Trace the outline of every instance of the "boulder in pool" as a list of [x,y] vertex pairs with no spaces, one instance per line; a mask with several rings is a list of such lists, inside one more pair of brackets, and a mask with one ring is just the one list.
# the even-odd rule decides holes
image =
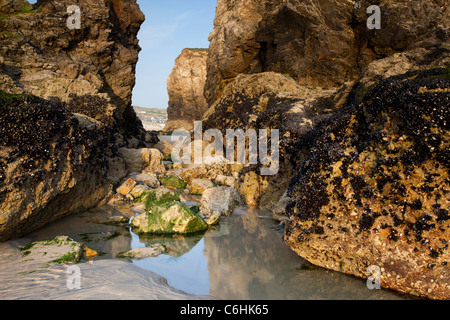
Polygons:
[[208,230],[208,225],[201,217],[186,206],[179,202],[176,201],[151,208],[148,212],[138,216],[132,220],[132,226],[136,228],[140,234],[162,234],[166,235],[175,234],[180,234],[184,235],[202,232]]

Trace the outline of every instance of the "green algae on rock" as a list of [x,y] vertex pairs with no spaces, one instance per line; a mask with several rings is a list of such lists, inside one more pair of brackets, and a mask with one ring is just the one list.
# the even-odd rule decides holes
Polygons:
[[138,229],[138,233],[157,234],[191,234],[206,231],[209,227],[201,217],[186,206],[179,202],[175,201],[176,202],[171,202],[158,206],[154,206],[150,211],[135,218],[131,222],[132,226]]
[[39,263],[56,263],[60,264],[65,263],[77,263],[84,257],[85,251],[85,246],[73,240],[66,236],[60,236],[51,240],[45,241],[36,241],[20,248],[23,258],[27,260],[34,260]]
[[366,278],[368,266],[376,265],[382,270],[381,285],[386,288],[433,299],[450,299],[450,274],[448,245],[450,222],[448,212],[449,203],[449,169],[450,165],[449,100],[450,81],[446,77],[448,69],[434,69],[426,71],[415,71],[383,80],[363,98],[361,104],[348,106],[309,134],[309,139],[298,144],[311,143],[312,149],[295,178],[291,181],[288,195],[291,199],[286,208],[289,218],[286,224],[285,241],[298,254],[316,265]]
[[170,176],[165,176],[160,179],[160,182],[163,186],[168,187],[172,187],[178,189],[182,189],[186,188],[187,184],[184,180],[180,178],[173,175],[168,175]]
[[159,187],[159,188],[152,190],[147,191],[141,194],[135,201],[136,202],[144,203],[146,211],[149,212],[154,207],[163,205],[167,203],[180,200],[180,193],[165,187]]

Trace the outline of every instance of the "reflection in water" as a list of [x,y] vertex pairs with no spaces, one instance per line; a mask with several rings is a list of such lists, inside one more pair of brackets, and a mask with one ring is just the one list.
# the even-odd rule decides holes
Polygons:
[[166,250],[165,254],[169,255],[175,258],[181,257],[192,250],[203,238],[204,234],[203,233],[190,236],[184,236],[180,235],[168,236],[146,235],[139,235],[139,240],[145,247],[149,247],[156,244],[160,244],[164,246]]
[[74,240],[82,243],[99,253],[98,259],[108,259],[115,258],[119,253],[130,250],[132,240],[127,222],[129,220],[123,218],[134,214],[126,207],[120,208],[109,206],[96,208],[80,214],[64,218],[45,227],[27,236],[30,241],[49,240],[62,235],[68,236]]
[[66,235],[87,245],[102,254],[97,259],[115,259],[119,253],[135,248],[149,246],[156,243],[163,244],[167,249],[167,253],[158,257],[132,261],[137,266],[165,277],[170,285],[189,294],[210,295],[220,299],[253,300],[259,299],[282,300],[317,299],[400,299],[404,297],[385,290],[369,290],[364,280],[315,267],[299,257],[285,245],[282,239],[283,232],[276,227],[276,223],[267,217],[261,217],[261,212],[257,210],[237,210],[234,216],[223,218],[219,225],[209,230],[206,234],[187,237],[176,236],[170,237],[138,236],[132,232],[126,221],[121,221],[124,215],[129,218],[134,214],[128,208],[102,207],[74,216],[66,218],[30,235],[27,241],[48,240],[60,235]]
[[[134,260],[133,263],[137,266],[155,273],[166,278],[169,285],[190,294],[203,295],[208,295],[209,291],[209,276],[207,262],[203,254],[205,247],[204,239],[200,239],[193,248],[192,246],[189,251],[182,255],[175,257],[168,254],[164,254],[157,257],[140,260]],[[133,235],[133,248],[142,247],[142,244],[138,238]],[[196,241],[190,241],[192,245]]]
[[205,235],[205,255],[208,261],[208,267],[210,278],[210,294],[221,299],[254,300],[252,299],[289,300],[312,299],[395,299],[400,297],[384,290],[370,291],[367,287],[365,281],[335,272],[315,267],[299,257],[282,242],[282,231],[277,229],[274,220],[260,218],[258,210],[250,210],[247,215],[234,216],[222,221],[218,229]]
[[[247,214],[241,214],[223,218],[220,224],[203,236],[162,238],[133,236],[133,247],[163,243],[169,250],[169,254],[134,262],[138,266],[150,270],[167,278],[170,285],[192,294],[211,295],[220,299],[247,300],[289,300],[312,299],[397,299],[401,297],[388,291],[370,291],[363,280],[313,266],[299,257],[285,245],[282,239],[283,234],[282,230],[277,229],[275,221],[260,216],[261,211],[249,209]],[[177,249],[174,256],[172,247]]]

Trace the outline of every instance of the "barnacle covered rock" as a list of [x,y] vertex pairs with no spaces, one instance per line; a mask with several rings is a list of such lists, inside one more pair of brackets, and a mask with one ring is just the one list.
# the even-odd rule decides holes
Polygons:
[[286,243],[298,254],[316,265],[366,278],[368,267],[374,265],[381,269],[381,286],[403,292],[436,299],[450,299],[450,275],[448,243],[450,239],[449,191],[450,143],[449,121],[450,91],[449,68],[410,72],[383,80],[372,90],[365,95],[360,104],[348,106],[310,133],[312,148],[296,176],[291,182],[288,195],[291,199],[286,208],[289,215],[285,236]]

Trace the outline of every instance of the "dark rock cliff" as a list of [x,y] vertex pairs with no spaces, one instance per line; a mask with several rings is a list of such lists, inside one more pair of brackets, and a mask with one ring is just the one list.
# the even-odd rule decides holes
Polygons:
[[[320,266],[366,278],[368,266],[375,265],[381,269],[381,286],[434,299],[448,299],[449,280],[448,251],[448,132],[450,41],[449,25],[450,9],[446,1],[342,1],[296,0],[263,2],[251,0],[237,1],[218,0],[214,28],[211,34],[204,94],[211,107],[205,115],[203,129],[280,129],[280,171],[273,177],[261,177],[257,166],[246,165],[240,173],[239,189],[247,204],[271,208],[276,219],[287,219],[285,242],[302,257]],[[378,5],[381,11],[381,29],[369,29],[366,22],[370,15],[366,9],[371,5]]]
[[122,147],[137,147],[156,142],[154,134],[146,133],[131,106],[131,94],[135,81],[134,73],[139,51],[137,33],[144,17],[135,0],[90,1],[84,0],[75,2],[80,10],[80,29],[69,29],[67,23],[72,13],[66,11],[73,2],[41,0],[35,5],[16,0],[0,0],[0,130],[2,138],[0,142],[0,241],[24,235],[60,217],[84,210],[97,205],[110,194],[114,186],[127,174],[125,164],[118,151]]
[[[425,48],[448,41],[449,27],[447,22],[450,17],[450,10],[448,4],[441,0],[412,2],[408,1],[346,1],[332,0],[328,1],[310,0],[268,1],[246,0],[240,1],[218,0],[214,28],[210,36],[210,50],[208,60],[208,73],[205,89],[205,96],[210,104],[219,99],[226,85],[241,73],[255,73],[271,71],[289,75],[300,83],[306,85],[324,87],[337,87],[348,81],[355,80],[363,69],[372,61],[390,56],[395,53],[420,48]],[[365,24],[369,16],[366,9],[371,5],[380,5],[382,30],[369,30]]]
[[[449,299],[449,253],[448,249],[450,221],[449,208],[450,141],[449,126],[450,68],[411,72],[384,80],[366,94],[360,104],[351,104],[309,134],[312,145],[309,153],[295,178],[291,180],[288,195],[291,199],[286,208],[289,215],[286,231],[286,242],[301,256],[317,265],[366,278],[368,266],[374,265],[382,269],[381,286],[435,299]],[[307,137],[297,147],[308,143]]]
[[139,134],[140,125],[131,106],[131,95],[135,82],[135,69],[140,49],[136,35],[145,18],[135,1],[78,1],[76,5],[80,8],[80,29],[71,29],[66,25],[72,13],[67,12],[72,3],[68,1],[59,1],[41,0],[33,6],[24,1],[1,0],[0,15],[0,88],[9,93],[24,93],[31,94],[44,98],[57,97],[66,102],[70,101],[70,95],[96,95],[109,100],[114,109],[119,124],[127,134]]

